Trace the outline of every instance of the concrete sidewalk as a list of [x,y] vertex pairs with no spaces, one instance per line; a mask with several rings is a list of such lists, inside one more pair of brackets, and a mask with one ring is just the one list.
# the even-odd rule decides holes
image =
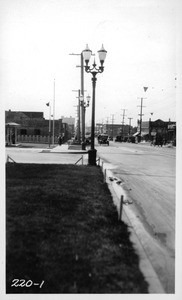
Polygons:
[[85,154],[89,152],[86,150],[81,150],[79,145],[77,146],[78,145],[73,145],[75,147],[71,147],[72,145],[64,144],[62,145],[59,146],[59,145],[52,149],[50,149],[50,152],[53,153],[60,153],[75,154],[73,153],[80,154]]
[[38,148],[30,147],[10,147],[6,148],[5,154],[6,156],[6,161],[11,162],[16,161],[14,162],[21,163],[34,163],[61,164],[82,164],[87,165],[88,163],[88,151],[86,150],[82,150],[77,147],[73,147],[76,149],[69,149],[69,145],[65,144],[63,144],[63,145],[52,148],[46,147],[48,148],[42,147]]

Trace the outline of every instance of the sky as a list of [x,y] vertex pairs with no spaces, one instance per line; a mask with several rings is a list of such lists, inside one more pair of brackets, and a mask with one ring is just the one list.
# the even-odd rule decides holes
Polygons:
[[[129,124],[128,118],[132,118],[131,125],[136,126],[140,111],[141,97],[143,97],[143,121],[160,119],[176,121],[176,95],[178,87],[177,52],[177,40],[179,34],[177,28],[177,1],[172,0],[32,0],[0,0],[0,41],[1,45],[0,56],[1,69],[0,78],[0,97],[5,110],[22,111],[43,111],[45,118],[49,119],[49,111],[46,103],[50,101],[52,108],[55,90],[55,119],[72,116],[76,118],[77,113],[78,93],[72,90],[80,89],[80,57],[87,44],[95,55],[97,67],[99,63],[97,52],[103,44],[107,52],[103,73],[97,75],[96,92],[96,122],[111,123],[111,118],[114,117],[114,123],[121,124],[123,111],[125,108],[125,124]],[[92,75],[84,72],[84,78],[85,96],[92,95]],[[86,110],[86,123],[90,125],[91,115],[91,105]],[[90,67],[93,62],[93,56],[90,61]],[[145,93],[143,87],[149,87]],[[73,53],[78,55],[69,55]]]

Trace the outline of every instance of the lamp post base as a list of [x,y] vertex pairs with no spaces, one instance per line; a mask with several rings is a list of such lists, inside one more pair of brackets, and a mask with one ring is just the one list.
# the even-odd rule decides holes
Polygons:
[[92,149],[88,151],[88,164],[91,165],[96,165],[96,160],[97,150],[96,149]]

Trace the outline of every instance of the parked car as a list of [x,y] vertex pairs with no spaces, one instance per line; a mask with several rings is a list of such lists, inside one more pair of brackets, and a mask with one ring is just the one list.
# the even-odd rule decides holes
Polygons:
[[103,134],[99,134],[98,138],[98,142],[100,145],[103,144],[107,144],[109,147],[109,142],[108,135]]
[[122,136],[116,136],[115,141],[116,142],[122,142],[123,141]]
[[86,132],[85,137],[85,142],[88,146],[91,142],[91,133],[90,132]]
[[133,136],[129,136],[128,138],[128,142],[131,143],[135,143],[135,137]]
[[122,141],[124,142],[128,142],[128,136],[124,136],[126,137],[123,137]]
[[91,136],[87,136],[86,138],[85,136],[85,141],[86,145],[89,145],[91,142]]
[[113,141],[113,137],[109,136],[108,139],[109,141]]

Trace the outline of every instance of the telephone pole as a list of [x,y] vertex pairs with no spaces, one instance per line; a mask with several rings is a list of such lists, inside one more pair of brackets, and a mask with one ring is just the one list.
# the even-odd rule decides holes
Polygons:
[[124,137],[124,125],[125,121],[124,120],[126,115],[125,114],[126,109],[120,109],[123,111],[122,118],[122,137]]
[[[84,90],[84,61],[83,54],[82,52],[80,53],[72,53],[68,54],[71,55],[80,56],[81,62],[80,60],[80,65],[79,65],[75,67],[80,67],[81,69],[81,81],[80,96],[82,96],[83,97],[83,101],[84,101],[84,92],[87,90]],[[86,141],[85,140],[85,111],[84,106],[81,106],[81,108],[80,123],[82,130],[82,142]],[[92,54],[93,56],[96,54]]]
[[131,120],[134,119],[130,117],[128,118],[129,120],[129,134],[130,136],[131,128]]
[[78,107],[77,105],[78,109],[78,115],[77,130],[77,137],[79,145],[80,143],[80,89],[76,90],[72,90],[73,92],[77,92],[78,94],[78,98],[77,96],[78,100]]
[[[80,67],[81,69],[81,84],[80,95],[78,96],[83,96],[84,99],[84,66],[83,55],[82,53],[76,54],[77,53],[72,53],[68,55],[73,55],[80,56],[81,60],[81,65],[76,67]],[[80,112],[79,114],[79,121],[82,125],[82,142],[83,142],[85,137],[84,128],[84,121],[83,123],[84,117],[84,109],[85,108],[81,107],[81,123],[80,120]],[[79,110],[80,111],[80,107]]]
[[[142,97],[138,99],[141,99],[141,103],[140,106],[137,107],[140,107],[140,114],[138,114],[140,117],[140,122],[139,120],[140,124],[140,127],[139,136],[141,142],[141,138],[142,126],[142,116],[145,114],[142,113],[143,107],[146,107],[144,106],[143,105],[143,100],[147,98]],[[148,88],[149,87],[144,87],[144,91],[146,92]]]
[[143,107],[146,107],[144,106],[143,105],[143,100],[146,99],[142,97],[140,98],[141,100],[141,104],[136,107],[140,107],[140,113],[138,114],[140,117],[139,123],[140,127],[139,134],[139,138],[140,140],[138,141],[141,141],[141,137],[142,127],[142,116],[145,114],[142,113],[143,109]]
[[106,121],[106,131],[108,135],[110,135],[108,131],[108,130],[109,116],[108,118],[107,116]]
[[113,135],[113,130],[114,118],[114,114],[110,115],[112,116],[112,140],[114,138]]

